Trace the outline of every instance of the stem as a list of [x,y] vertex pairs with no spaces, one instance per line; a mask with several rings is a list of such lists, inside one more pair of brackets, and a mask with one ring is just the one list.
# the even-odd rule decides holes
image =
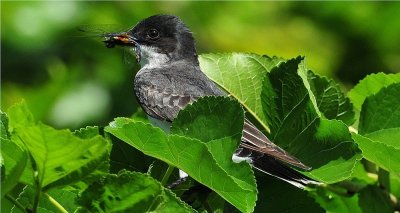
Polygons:
[[383,189],[389,192],[390,192],[390,183],[389,172],[381,168],[379,168],[378,173],[378,178],[379,186]]
[[174,168],[174,167],[168,164],[168,167],[161,181],[161,183],[164,187],[165,186]]
[[347,190],[343,188],[339,187],[336,187],[328,184],[324,184],[320,187],[326,188],[325,189],[338,195],[346,197],[350,197],[351,195],[347,193]]
[[361,161],[367,173],[373,173],[377,174],[377,168],[375,164],[365,159],[362,159]]
[[48,200],[61,212],[64,213],[68,213],[68,211],[59,203],[53,198],[49,195],[47,193],[43,193]]
[[39,188],[35,189],[37,190],[34,201],[33,208],[33,213],[36,213],[37,211],[38,206],[39,204],[41,193],[41,189]]
[[8,194],[5,195],[5,196],[7,200],[9,200],[11,202],[22,211],[26,213],[28,212],[24,206],[18,201],[15,198]]

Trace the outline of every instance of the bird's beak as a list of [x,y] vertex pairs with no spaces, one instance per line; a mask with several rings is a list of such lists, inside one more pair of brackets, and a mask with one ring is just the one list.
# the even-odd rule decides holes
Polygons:
[[121,32],[123,33],[111,33],[104,35],[105,40],[103,41],[106,45],[107,46],[105,47],[112,48],[118,45],[121,46],[135,46],[137,43],[137,39],[130,35],[126,32]]

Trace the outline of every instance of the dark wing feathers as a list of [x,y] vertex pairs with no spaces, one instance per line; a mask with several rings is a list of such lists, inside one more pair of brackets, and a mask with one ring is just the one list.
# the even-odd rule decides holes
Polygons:
[[160,89],[153,86],[144,86],[139,89],[140,101],[143,108],[150,116],[163,120],[171,121],[177,116],[178,112],[182,109],[188,104],[199,98],[194,96],[188,95],[177,94],[174,90],[170,89]]
[[281,161],[306,170],[310,170],[312,168],[305,165],[299,160],[290,154],[273,143],[259,130],[248,120],[246,118],[244,124],[242,140],[241,147],[243,147],[254,151],[259,152],[277,159]]
[[306,186],[310,184],[317,185],[321,184],[320,183],[311,179],[300,173],[281,163],[276,159],[265,155],[260,157],[253,160],[252,163],[253,167],[263,172],[273,176],[290,183],[295,186],[300,188],[304,188]]

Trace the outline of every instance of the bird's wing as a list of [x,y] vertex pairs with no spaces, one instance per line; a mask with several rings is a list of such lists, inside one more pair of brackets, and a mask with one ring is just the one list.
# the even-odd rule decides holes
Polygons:
[[135,89],[136,95],[141,105],[146,112],[146,113],[155,118],[162,120],[173,121],[176,117],[179,111],[187,105],[200,97],[210,95],[225,95],[222,91],[196,67],[185,65],[187,64],[176,64],[168,69],[162,68],[164,69],[144,70],[135,76]]
[[182,109],[188,104],[192,102],[199,97],[193,95],[187,94],[180,94],[175,91],[171,88],[165,88],[161,89],[154,86],[144,86],[139,89],[139,94],[138,94],[141,105],[146,112],[146,113],[155,118],[162,120],[172,121],[177,115],[180,110]]
[[263,154],[270,156],[281,161],[297,167],[305,170],[309,170],[312,168],[305,165],[299,160],[290,154],[273,143],[259,130],[248,120],[246,118],[245,121],[243,131],[242,142],[240,146],[247,149]]

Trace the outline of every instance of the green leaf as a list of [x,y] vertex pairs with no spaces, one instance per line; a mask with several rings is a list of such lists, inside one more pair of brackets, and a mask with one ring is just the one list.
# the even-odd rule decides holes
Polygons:
[[9,123],[9,131],[12,132],[16,127],[21,126],[21,127],[34,125],[36,123],[32,114],[29,110],[27,105],[24,100],[22,102],[15,104],[8,109]]
[[96,126],[88,126],[84,128],[80,128],[80,129],[73,132],[75,136],[76,136],[82,139],[89,139],[95,137],[99,135],[103,135],[103,133],[104,133],[100,127]]
[[[336,213],[334,212],[347,213],[360,213],[362,212],[358,204],[359,201],[358,194],[354,195],[350,197],[345,196],[341,196],[337,194],[330,191],[326,190],[323,188],[317,188],[316,193],[315,191],[314,197],[315,201],[319,203],[321,207],[322,207],[327,211],[325,212],[329,212]],[[334,187],[336,186],[332,186],[330,187]]]
[[326,118],[330,119],[334,119],[341,120],[348,125],[352,124],[354,121],[354,115],[353,106],[349,99],[344,95],[340,89],[339,85],[332,80],[325,77],[322,77],[308,70],[308,80],[310,84],[313,93],[317,101],[317,106],[320,111]]
[[370,133],[378,130],[390,128],[400,127],[400,83],[394,83],[387,87],[383,88],[377,93],[373,95],[366,98],[364,103],[360,114],[359,133],[364,134]]
[[362,157],[360,149],[358,149],[357,145],[353,140],[346,125],[340,121],[321,119],[317,130],[312,137],[312,140],[308,139],[309,135],[301,133],[301,137],[297,138],[294,142],[292,147],[287,150],[299,151],[297,156],[305,162],[312,166],[313,170],[309,172],[309,175],[326,183],[332,183],[344,180],[350,177],[355,166]]
[[365,135],[363,136],[367,137],[372,140],[381,142],[389,146],[392,146],[398,149],[400,149],[400,142],[399,144],[400,138],[400,127],[396,128],[392,128],[379,130]]
[[359,111],[361,111],[362,104],[363,104],[365,99],[370,96],[375,94],[376,93],[381,89],[394,83],[400,83],[400,73],[395,74],[391,74],[377,73],[378,74],[373,74],[369,75],[358,83],[350,92],[349,90],[348,96],[354,105],[354,108]]
[[313,198],[309,196],[307,191],[297,188],[293,186],[275,178],[268,176],[260,176],[257,180],[259,187],[260,193],[260,197],[255,208],[255,212],[272,212],[290,212],[303,213],[314,212],[312,213],[321,212],[325,212],[314,200]]
[[169,190],[161,186],[161,184],[149,176],[141,173],[124,171],[117,175],[111,174],[107,175],[103,180],[95,182],[86,190],[82,194],[78,201],[78,202],[83,208],[80,212],[151,212],[195,212],[188,205],[181,201]]
[[[98,136],[88,139],[82,139],[75,136],[68,130],[57,130],[40,123],[38,125],[30,126],[26,126],[22,128],[17,128],[16,131],[18,135],[26,146],[34,159],[37,170],[40,183],[42,187],[59,185],[63,185],[71,182],[78,181],[78,178],[82,178],[96,169],[98,163],[103,161],[106,154],[109,148],[109,144],[105,139],[100,136]],[[69,176],[74,172],[78,172],[73,177]]]
[[28,161],[28,156],[25,150],[15,143],[10,140],[11,136],[8,130],[8,118],[6,114],[2,112],[0,112],[1,119],[0,122],[1,139],[0,143],[1,149],[0,161],[1,171],[1,199],[3,199],[4,195],[11,191],[18,183],[23,173]]
[[360,184],[374,184],[377,182],[377,178],[372,177],[369,175],[368,174],[363,164],[362,165],[362,161],[359,161],[354,168],[353,171],[351,178],[353,182],[356,182]]
[[387,87],[383,88],[377,93],[366,98],[362,107],[360,116],[359,131],[360,135],[353,133],[353,137],[356,141],[363,152],[363,156],[370,161],[374,162],[379,166],[389,171],[396,173],[400,172],[400,145],[398,142],[400,139],[400,83],[393,83]]
[[1,138],[1,164],[2,169],[1,188],[1,199],[6,194],[13,189],[20,180],[21,175],[22,175],[28,160],[28,156],[26,152],[16,144],[11,141],[7,139]]
[[8,118],[6,114],[1,111],[0,112],[0,119],[1,117],[0,124],[0,135],[1,139],[10,139],[10,134],[8,130]]
[[260,96],[262,88],[262,82],[266,73],[284,61],[283,59],[275,57],[271,58],[267,56],[262,56],[254,54],[234,53],[228,53],[224,54],[204,54],[199,57],[201,70],[210,78],[224,89],[244,106],[248,112],[252,114],[265,129],[269,130],[262,107]]
[[147,123],[149,123],[149,120],[147,114],[142,110],[143,109],[139,107],[136,111],[131,117],[133,120],[142,122]]
[[[54,201],[58,203],[64,209],[69,212],[74,212],[78,207],[75,203],[75,199],[77,198],[77,194],[73,192],[63,189],[51,189],[51,190],[41,195],[38,205],[38,212],[54,212],[52,213],[60,212],[60,210],[56,205],[55,207]],[[33,204],[36,194],[36,189],[30,186],[26,186],[23,191],[18,197],[17,200],[24,206],[29,209],[33,209]],[[15,210],[12,212],[21,212],[14,207]],[[51,201],[50,199],[55,200]]]
[[[373,162],[379,166],[391,172],[398,173],[400,172],[400,146],[398,142],[400,138],[392,138],[393,142],[397,142],[397,146],[394,146],[394,144],[387,143],[383,141],[375,140],[368,138],[368,135],[364,136],[357,134],[353,133],[352,135],[354,140],[358,143],[359,146],[362,151],[364,157],[368,160]],[[386,134],[387,131],[383,131],[381,132],[375,132],[375,134]],[[371,136],[377,138],[381,138],[385,136],[378,136]],[[398,130],[395,130],[398,136]],[[393,130],[388,130],[391,131]]]
[[244,123],[244,115],[243,110],[239,103],[228,98],[209,96],[210,97],[201,98],[194,104],[188,105],[185,109],[180,111],[171,128],[170,133],[198,139],[204,142],[207,142],[218,139],[222,139],[228,136],[234,137],[232,143],[235,147],[234,150],[239,146]]
[[319,122],[319,117],[317,111],[314,106],[311,99],[310,94],[303,82],[303,79],[297,74],[302,58],[298,57],[281,64],[280,66],[269,73],[264,80],[262,93],[261,97],[265,114],[268,122],[271,128],[272,141],[286,149],[297,134],[306,131],[305,127],[312,128],[313,124]]
[[313,170],[307,174],[316,179],[328,183],[332,183],[340,181],[350,177],[352,171],[357,161],[361,159],[360,151],[353,141],[346,125],[340,121],[323,119],[320,118],[316,99],[310,91],[308,82],[303,79],[306,71],[301,56],[283,63],[278,67],[269,72],[264,81],[264,85],[261,98],[266,116],[271,128],[272,141],[300,159],[304,163],[313,167]]
[[391,205],[389,199],[388,195],[386,194],[379,188],[377,186],[369,185],[361,190],[359,193],[359,204],[361,208],[363,213],[374,213],[378,212],[383,213],[390,213],[394,212],[394,210]]
[[[157,158],[177,167],[189,174],[189,176],[213,190],[241,211],[246,212],[251,212],[255,205],[257,191],[252,171],[250,165],[244,162],[237,164],[233,163],[231,158],[240,141],[241,131],[240,125],[243,125],[243,111],[237,102],[223,97],[206,97],[200,99],[180,112],[177,119],[174,120],[172,131],[181,135],[172,134],[167,136],[162,130],[140,122],[134,122],[127,119],[117,119],[108,126],[106,130],[120,139],[130,144],[147,155]],[[230,121],[226,118],[238,118],[239,124],[231,122],[223,124],[219,123]],[[214,140],[206,134],[213,134]],[[211,119],[205,119],[206,115]],[[208,142],[206,143],[198,139],[200,139]],[[193,138],[187,137],[193,135]]]
[[[78,207],[75,201],[79,195],[76,193],[68,190],[56,188],[54,188],[46,192],[48,196],[57,201],[63,208],[69,212],[74,212]],[[54,212],[58,212],[59,208],[58,210],[54,205],[49,199],[49,197],[45,196],[39,204],[39,206],[45,207],[50,210],[50,209]]]
[[[88,184],[102,176],[110,172],[110,154],[111,150],[109,138],[106,135],[104,139],[107,141],[107,151],[103,153],[103,155],[97,159],[94,159],[89,163],[80,169],[70,173],[70,174],[59,181],[58,181],[53,184],[57,185],[59,184],[64,185],[65,181],[67,185],[70,181],[73,182],[77,180],[82,180],[73,186],[76,188],[86,188]],[[72,133],[79,138],[88,140],[95,137],[99,137],[99,135],[104,135],[103,128],[98,127],[94,126],[88,126],[75,131]]]

